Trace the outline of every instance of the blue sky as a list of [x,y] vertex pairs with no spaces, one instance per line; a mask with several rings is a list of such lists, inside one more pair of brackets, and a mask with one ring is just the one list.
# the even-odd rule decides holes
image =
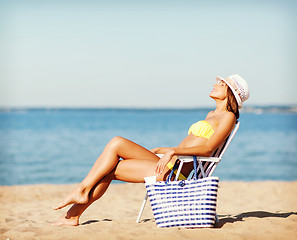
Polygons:
[[0,107],[196,107],[213,106],[213,101],[208,96],[216,75],[225,76],[235,73],[242,75],[249,83],[251,95],[246,105],[297,104],[296,61],[297,57],[296,44],[296,16],[297,4],[292,1],[221,1],[217,0],[203,1],[169,1],[162,0],[138,1],[34,1],[0,1]]

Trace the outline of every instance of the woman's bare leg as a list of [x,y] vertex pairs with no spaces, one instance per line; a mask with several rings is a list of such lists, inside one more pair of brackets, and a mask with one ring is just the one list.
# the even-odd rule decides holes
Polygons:
[[95,186],[90,193],[89,201],[87,203],[83,204],[73,204],[71,208],[67,211],[67,213],[61,216],[56,222],[52,223],[52,225],[62,225],[77,226],[79,223],[79,219],[82,214],[91,204],[102,196],[106,191],[110,184],[112,180],[111,176],[106,176],[96,185]]
[[63,200],[54,207],[55,210],[60,209],[70,204],[84,204],[88,203],[89,199],[89,194],[91,190],[101,179],[112,171],[118,163],[120,157],[124,159],[147,159],[157,161],[160,159],[150,151],[135,143],[124,138],[120,137],[115,137],[107,144],[103,152],[98,158],[90,171],[84,179],[74,191]]
[[[89,202],[85,204],[75,204],[70,208],[66,214],[61,216],[61,218],[53,225],[68,225],[75,226],[79,224],[79,219],[82,214],[91,204],[102,196],[105,192],[110,184],[111,181],[115,179],[124,181],[137,183],[138,182],[144,182],[144,177],[150,176],[154,175],[154,173],[157,161],[151,160],[143,160],[143,161],[131,159],[132,160],[127,160],[121,161],[117,166],[114,171],[113,171],[101,180],[92,190],[90,194]],[[167,167],[163,174],[157,177],[157,180],[164,180],[169,171],[168,171]]]

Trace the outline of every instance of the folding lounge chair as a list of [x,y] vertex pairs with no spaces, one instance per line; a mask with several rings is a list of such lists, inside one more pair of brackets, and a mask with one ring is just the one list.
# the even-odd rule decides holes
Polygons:
[[[234,128],[232,132],[226,139],[218,148],[214,153],[212,157],[206,157],[196,156],[198,163],[197,172],[198,170],[197,175],[199,179],[206,177],[210,177],[214,171],[216,167],[221,160],[225,152],[236,133],[239,127],[240,123],[241,122],[237,121]],[[192,162],[194,157],[195,156],[177,156],[180,161],[180,163],[174,180],[178,180],[178,178],[184,163]],[[137,218],[136,222],[139,223],[143,211],[148,198],[147,192],[146,194],[142,204],[140,211]],[[191,170],[193,171],[189,174],[190,178],[194,175],[194,170]]]

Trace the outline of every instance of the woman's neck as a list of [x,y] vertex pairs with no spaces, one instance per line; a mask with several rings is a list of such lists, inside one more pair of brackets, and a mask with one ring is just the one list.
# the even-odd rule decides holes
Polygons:
[[227,107],[226,107],[227,105],[225,100],[223,101],[216,101],[216,107],[215,111],[216,113],[225,112],[227,111]]

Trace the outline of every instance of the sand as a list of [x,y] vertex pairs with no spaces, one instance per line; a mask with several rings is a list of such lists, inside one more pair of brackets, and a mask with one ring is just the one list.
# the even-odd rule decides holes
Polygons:
[[229,239],[270,239],[297,239],[297,182],[269,182],[221,182],[218,197],[217,213],[220,221],[214,228],[198,229],[168,228],[158,228],[154,221],[150,206],[148,203],[143,214],[141,223],[136,223],[137,215],[145,193],[145,188],[143,184],[112,184],[103,198],[96,202],[82,215],[80,225],[76,227],[64,226],[51,226],[50,222],[56,220],[61,214],[66,212],[68,208],[56,211],[52,210],[52,206],[54,205],[75,187],[75,184],[69,185],[36,185],[14,186],[0,186],[0,240],[35,239],[120,239],[139,239],[143,240],[150,239]]

